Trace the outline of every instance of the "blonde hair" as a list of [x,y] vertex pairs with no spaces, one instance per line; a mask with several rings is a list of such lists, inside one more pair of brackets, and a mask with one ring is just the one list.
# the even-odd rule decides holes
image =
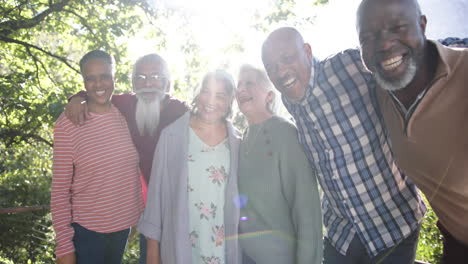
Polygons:
[[226,121],[230,118],[232,114],[232,105],[235,93],[236,86],[233,77],[229,73],[224,70],[220,69],[216,69],[216,70],[206,73],[203,78],[201,83],[195,91],[193,99],[191,103],[191,110],[192,114],[196,114],[197,110],[196,104],[199,96],[203,88],[205,88],[207,84],[210,80],[215,80],[223,83],[223,86],[230,99],[228,110],[224,118]]

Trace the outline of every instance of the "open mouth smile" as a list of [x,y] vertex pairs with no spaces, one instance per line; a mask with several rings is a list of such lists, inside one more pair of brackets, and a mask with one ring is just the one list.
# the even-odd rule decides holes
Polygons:
[[215,111],[216,109],[215,107],[211,106],[204,106],[203,108],[205,112],[210,113]]
[[381,67],[386,71],[390,71],[395,69],[400,66],[403,62],[404,61],[404,57],[400,55],[386,60],[382,62],[381,63]]
[[238,97],[238,100],[240,104],[242,104],[253,100],[253,97],[245,96],[240,96],[242,97]]
[[96,95],[101,96],[103,96],[106,92],[106,90],[101,90],[99,91],[95,91]]
[[282,85],[285,89],[289,89],[295,84],[296,80],[296,78],[289,78],[285,80],[282,84]]

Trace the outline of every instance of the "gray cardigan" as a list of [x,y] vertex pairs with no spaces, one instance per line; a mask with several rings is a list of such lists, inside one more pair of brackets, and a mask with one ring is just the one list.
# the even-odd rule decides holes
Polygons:
[[[145,236],[160,242],[160,251],[162,264],[187,264],[192,263],[192,249],[189,239],[189,214],[187,189],[188,163],[189,129],[190,111],[181,117],[162,131],[155,153],[149,185],[146,208],[139,222],[138,231]],[[228,180],[225,191],[225,203],[224,207],[226,264],[240,264],[240,252],[237,237],[239,210],[235,203],[238,194],[237,183],[238,149],[240,141],[238,133],[228,121],[228,138],[230,149],[230,168]]]

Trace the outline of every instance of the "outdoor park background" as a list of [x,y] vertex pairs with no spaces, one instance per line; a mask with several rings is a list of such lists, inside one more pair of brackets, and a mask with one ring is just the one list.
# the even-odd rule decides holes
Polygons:
[[[168,61],[173,79],[172,93],[181,99],[190,100],[194,89],[204,72],[219,67],[226,69],[236,76],[239,65],[243,63],[251,63],[261,67],[260,46],[267,33],[281,25],[296,26],[303,34],[305,39],[312,44],[314,55],[323,58],[342,49],[358,46],[354,26],[355,9],[360,0],[255,0],[153,0],[149,2],[142,0],[0,0],[0,209],[0,255],[0,263],[53,263],[54,243],[48,208],[30,212],[5,213],[4,208],[26,207],[48,205],[51,179],[52,132],[53,124],[62,111],[67,97],[83,88],[77,63],[86,52],[93,49],[104,49],[115,56],[117,63],[117,92],[130,92],[131,88],[129,75],[133,61],[140,56],[152,52],[158,52]],[[423,11],[428,17],[427,35],[431,38],[468,37],[468,28],[465,17],[468,12],[468,0],[420,0]],[[417,258],[435,264],[441,253],[441,238],[435,225],[436,219],[433,212],[429,209],[421,232]],[[133,240],[125,255],[125,263],[134,263],[138,255],[138,245]]]

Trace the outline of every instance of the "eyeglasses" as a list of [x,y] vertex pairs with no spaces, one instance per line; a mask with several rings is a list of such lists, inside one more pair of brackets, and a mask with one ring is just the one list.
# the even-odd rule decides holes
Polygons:
[[166,83],[168,79],[164,75],[152,74],[151,75],[137,74],[135,77],[135,82],[140,83],[144,83],[145,81],[152,82],[158,82],[162,84],[164,84]]

